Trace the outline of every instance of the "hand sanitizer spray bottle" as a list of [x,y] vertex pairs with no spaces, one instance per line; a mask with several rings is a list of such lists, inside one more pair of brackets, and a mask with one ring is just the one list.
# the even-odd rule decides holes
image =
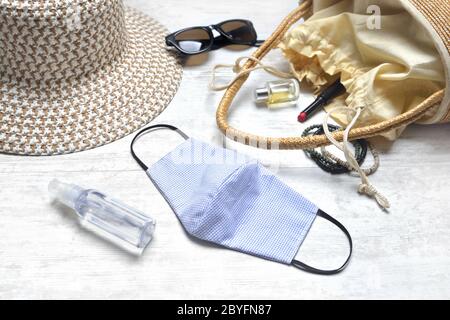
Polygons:
[[49,185],[49,192],[62,203],[75,210],[79,217],[82,226],[98,234],[133,253],[140,255],[151,240],[155,227],[155,222],[143,213],[136,210],[95,190],[89,189],[84,189],[76,185],[63,183],[57,180],[52,180]]

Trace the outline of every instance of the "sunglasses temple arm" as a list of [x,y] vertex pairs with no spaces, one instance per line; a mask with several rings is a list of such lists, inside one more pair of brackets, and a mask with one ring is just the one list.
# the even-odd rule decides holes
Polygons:
[[[219,37],[214,38],[214,42],[211,48],[211,50],[217,50],[226,46],[227,46],[234,43],[222,35],[218,36]],[[266,41],[264,40],[257,40],[253,43],[241,43],[244,45],[250,45],[255,47],[259,47]]]
[[253,45],[253,46],[258,47],[259,47],[266,41],[264,40],[256,40],[254,44]]

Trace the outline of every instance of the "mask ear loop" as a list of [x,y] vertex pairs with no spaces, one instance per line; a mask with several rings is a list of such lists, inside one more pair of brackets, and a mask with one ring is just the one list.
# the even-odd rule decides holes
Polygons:
[[346,268],[350,261],[352,255],[353,249],[353,244],[351,236],[347,229],[338,221],[326,213],[319,209],[317,213],[317,216],[321,217],[327,220],[337,226],[346,236],[349,242],[350,251],[348,256],[346,260],[342,266],[337,269],[331,270],[323,270],[312,267],[304,263],[297,260],[293,260],[292,263],[293,266],[304,271],[316,274],[325,275],[333,275],[342,272]]
[[147,165],[145,165],[139,157],[135,154],[134,147],[135,142],[143,135],[153,131],[156,129],[168,129],[174,131],[175,131],[182,136],[185,140],[189,140],[189,136],[187,135],[182,131],[176,127],[170,125],[164,124],[157,124],[159,125],[154,125],[141,130],[136,135],[133,139],[130,146],[131,154],[132,156],[141,168],[145,171],[149,169]]

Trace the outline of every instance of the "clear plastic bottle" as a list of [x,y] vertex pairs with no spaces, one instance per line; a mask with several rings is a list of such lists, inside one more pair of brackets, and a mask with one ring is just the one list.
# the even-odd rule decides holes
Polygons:
[[133,253],[140,255],[152,239],[155,227],[155,221],[141,212],[134,209],[95,190],[89,189],[84,189],[76,185],[63,183],[57,180],[52,180],[49,185],[49,190],[50,194],[62,203],[76,211],[80,219],[82,226],[98,234]]
[[270,108],[278,108],[282,107],[295,106],[299,98],[300,93],[300,89],[298,81],[294,79],[290,79],[286,80],[279,80],[275,81],[267,82],[265,87],[256,89],[255,92],[255,103],[264,103]]

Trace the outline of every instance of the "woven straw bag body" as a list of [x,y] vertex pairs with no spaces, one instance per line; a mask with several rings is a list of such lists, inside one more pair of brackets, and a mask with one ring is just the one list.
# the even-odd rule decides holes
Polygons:
[[[446,70],[446,88],[435,93],[429,97],[423,102],[414,108],[394,118],[371,125],[355,128],[350,131],[349,140],[372,137],[409,124],[418,120],[427,112],[434,108],[444,108],[446,112],[437,122],[450,122],[450,109],[449,66],[450,36],[449,22],[450,12],[450,2],[438,0],[399,0],[412,16],[420,22],[428,31],[432,37],[441,56]],[[284,149],[302,149],[322,146],[330,143],[325,135],[302,137],[267,137],[254,135],[232,127],[228,122],[228,111],[236,95],[247,79],[248,75],[242,77],[233,83],[226,91],[218,107],[216,117],[218,127],[229,138],[249,145],[271,149],[275,148]],[[266,41],[253,55],[257,59],[263,59],[266,54],[277,46],[291,26],[302,18],[307,18],[312,14],[313,6],[313,0],[306,0],[285,18],[274,32]],[[342,141],[344,132],[336,132],[332,134],[336,140]],[[244,70],[255,67],[255,62],[250,60],[244,65]]]

